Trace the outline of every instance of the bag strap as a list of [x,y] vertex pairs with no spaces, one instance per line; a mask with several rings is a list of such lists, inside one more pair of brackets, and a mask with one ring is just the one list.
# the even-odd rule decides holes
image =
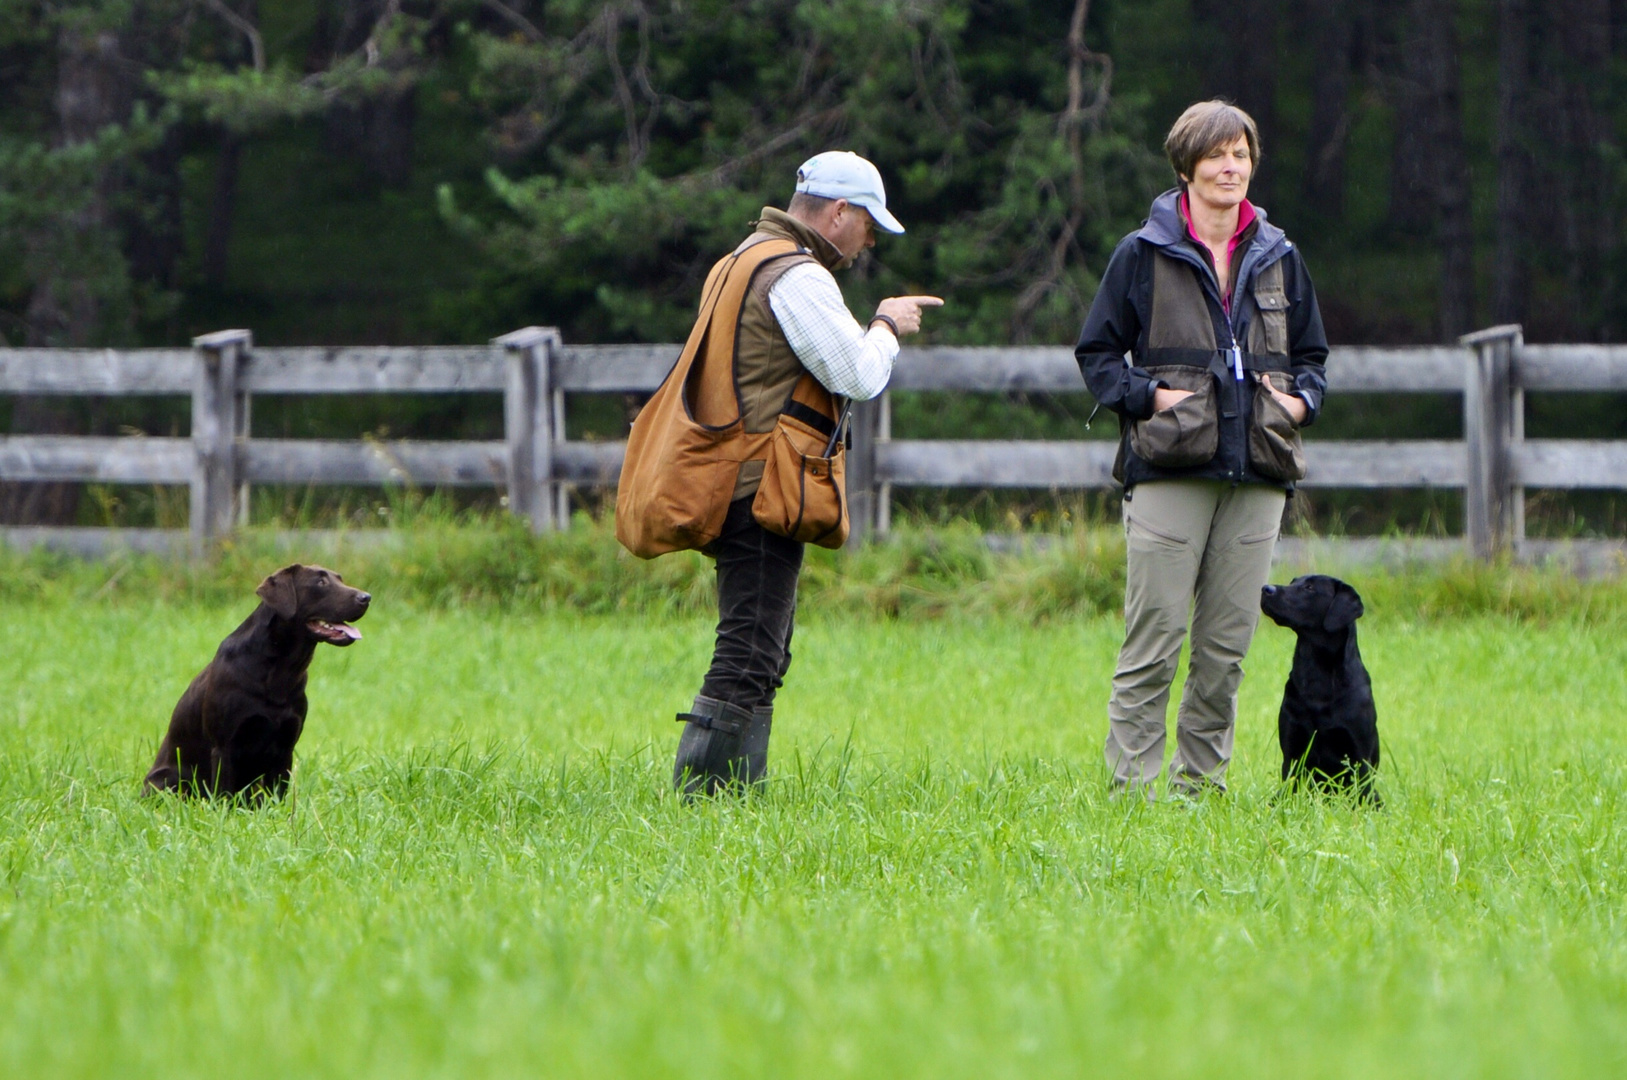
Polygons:
[[[741,315],[756,274],[770,261],[800,254],[803,250],[791,240],[765,236],[762,240],[745,243],[718,264],[708,282],[709,306],[702,309],[685,350],[688,360],[682,377],[687,381],[689,369],[698,358],[703,366],[696,392],[697,401],[705,399],[711,419],[703,425],[715,429],[735,423],[743,412],[734,366]],[[684,407],[697,423],[701,422],[694,416],[687,392],[684,396]],[[734,414],[730,419],[720,420],[728,408],[724,401],[732,402]]]
[[[809,372],[805,371],[793,385],[780,411],[780,415],[795,418],[829,439],[825,456],[829,457],[838,440],[841,428],[851,409],[852,402],[832,393]],[[846,400],[846,404],[839,410],[836,402]]]
[[835,424],[824,452],[823,456],[829,458],[833,456],[842,436],[842,430],[849,418],[854,402],[850,397],[845,402]]

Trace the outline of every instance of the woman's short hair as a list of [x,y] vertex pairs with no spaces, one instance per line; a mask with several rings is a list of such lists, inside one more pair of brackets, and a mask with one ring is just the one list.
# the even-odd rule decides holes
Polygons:
[[1183,177],[1193,177],[1197,162],[1217,147],[1234,143],[1239,136],[1246,137],[1252,162],[1257,169],[1261,157],[1260,142],[1257,127],[1252,117],[1242,109],[1224,100],[1216,99],[1193,104],[1184,111],[1171,128],[1165,140],[1165,151],[1183,190],[1187,184]]

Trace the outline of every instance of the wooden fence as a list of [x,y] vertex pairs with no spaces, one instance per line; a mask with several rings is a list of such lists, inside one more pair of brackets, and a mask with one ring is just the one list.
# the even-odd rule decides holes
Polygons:
[[[677,345],[567,346],[552,329],[528,327],[477,347],[255,348],[248,330],[225,331],[197,338],[193,350],[0,350],[0,395],[191,395],[191,437],[0,436],[0,479],[189,486],[191,547],[196,554],[246,519],[248,484],[501,486],[511,508],[541,532],[565,520],[569,486],[614,486],[623,452],[621,443],[566,440],[566,395],[651,392],[679,352]],[[1331,392],[1462,394],[1465,439],[1325,441],[1307,434],[1308,488],[1463,488],[1469,549],[1483,558],[1522,547],[1524,488],[1627,488],[1627,442],[1523,438],[1524,392],[1627,391],[1627,346],[1524,345],[1519,326],[1501,326],[1467,336],[1459,347],[1335,348],[1327,364]],[[888,397],[855,407],[848,475],[856,535],[885,530],[891,486],[1081,489],[1110,487],[1114,441],[893,440]],[[502,393],[506,436],[502,442],[276,440],[251,436],[252,396],[364,393]],[[907,391],[1086,393],[1070,349],[1064,347],[905,348],[897,361],[891,389]],[[75,531],[73,539],[12,529],[11,541],[51,540],[84,550],[136,539],[131,532]],[[148,546],[176,546],[177,534],[148,537]]]

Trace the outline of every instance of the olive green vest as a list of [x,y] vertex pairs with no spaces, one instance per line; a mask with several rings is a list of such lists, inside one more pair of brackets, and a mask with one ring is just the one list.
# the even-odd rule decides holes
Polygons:
[[[1175,349],[1212,353],[1218,348],[1211,312],[1195,269],[1182,260],[1154,250],[1153,283],[1147,339],[1148,350]],[[1287,300],[1284,290],[1282,266],[1280,259],[1257,274],[1249,298],[1234,292],[1233,305],[1252,302],[1256,308],[1250,323],[1246,352],[1263,356],[1286,356],[1287,352]]]
[[[735,357],[737,385],[745,432],[760,433],[772,431],[798,380],[806,371],[792,349],[771,310],[768,293],[783,274],[793,266],[815,261],[834,271],[847,261],[838,249],[815,229],[779,210],[765,207],[752,235],[740,244],[740,250],[768,237],[791,240],[808,254],[774,259],[755,275],[739,316]],[[733,496],[736,500],[755,494],[763,474],[763,460],[743,462]]]

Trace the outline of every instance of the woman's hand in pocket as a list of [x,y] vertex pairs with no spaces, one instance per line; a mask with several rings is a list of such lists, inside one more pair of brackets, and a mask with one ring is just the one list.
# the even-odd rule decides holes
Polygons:
[[1154,390],[1154,411],[1163,411],[1173,407],[1182,400],[1193,395],[1191,391],[1172,389],[1160,387]]
[[1308,406],[1304,399],[1297,394],[1291,395],[1280,392],[1269,381],[1264,384],[1269,388],[1274,399],[1288,413],[1294,424],[1298,426],[1303,424],[1308,414]]

